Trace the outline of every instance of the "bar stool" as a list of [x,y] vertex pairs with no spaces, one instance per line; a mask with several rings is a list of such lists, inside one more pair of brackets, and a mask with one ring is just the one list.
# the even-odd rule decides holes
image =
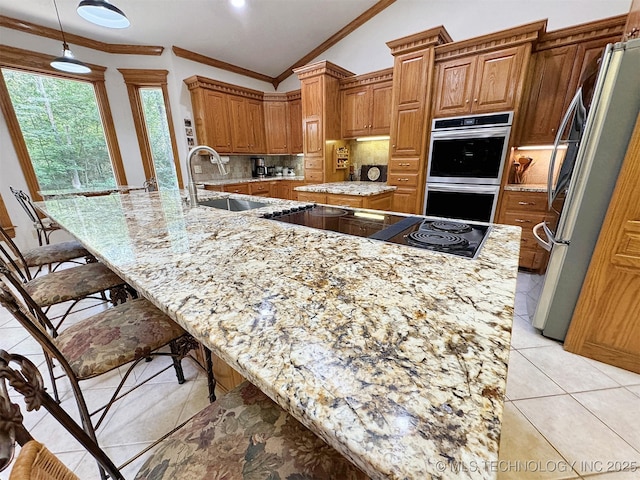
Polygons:
[[[160,443],[135,476],[135,480],[166,480],[180,478],[192,480],[207,480],[224,471],[225,478],[239,479],[248,478],[295,478],[309,480],[359,480],[369,478],[277,405],[252,384],[244,382],[214,403],[202,410]],[[0,379],[6,379],[16,391],[35,399],[26,405],[29,411],[43,407],[93,455],[113,479],[123,480],[122,474],[100,447],[51,398],[42,387],[37,370],[26,358],[0,351]],[[9,480],[22,480],[29,477],[20,476],[21,472],[35,468],[34,455],[30,454],[31,448],[23,448],[17,458]],[[14,415],[13,425],[16,431],[16,438],[21,437],[26,441],[31,438],[22,424],[22,418]],[[8,395],[4,393],[6,400],[0,404],[9,403]],[[38,443],[33,448],[41,449]],[[58,476],[55,480],[68,477]]]
[[50,236],[52,232],[59,230],[61,227],[48,218],[41,218],[34,206],[30,197],[24,191],[10,187],[11,191],[20,205],[26,213],[35,228],[40,246],[50,243]]

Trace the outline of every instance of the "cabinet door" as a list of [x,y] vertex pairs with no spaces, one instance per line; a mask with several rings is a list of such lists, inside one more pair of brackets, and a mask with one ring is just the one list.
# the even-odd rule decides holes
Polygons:
[[418,194],[417,188],[404,188],[398,187],[396,191],[393,193],[392,210],[396,212],[419,214],[422,214],[423,205],[422,204]]
[[390,131],[392,111],[392,83],[371,85],[371,104],[370,135],[389,135]]
[[311,155],[322,156],[324,143],[323,134],[322,116],[323,112],[323,82],[321,77],[302,80],[301,88],[303,93],[302,97],[303,133],[304,151],[305,155]]
[[473,82],[476,65],[476,57],[465,57],[439,63],[436,68],[436,80],[434,110],[434,117],[445,117],[449,116],[462,115],[469,112],[471,107],[470,102],[472,96]]
[[520,46],[478,55],[474,84],[474,94],[471,101],[473,113],[487,113],[514,109],[517,90],[519,84],[525,46]]
[[228,99],[230,122],[231,132],[232,152],[237,153],[250,153],[250,139],[249,130],[247,129],[248,121],[247,103],[244,98],[235,96],[229,96]]
[[303,152],[303,138],[302,115],[302,105],[301,100],[293,100],[289,102],[288,101],[290,125],[290,137],[289,141],[290,149],[290,153],[295,154]]
[[278,198],[290,200],[292,199],[291,196],[292,186],[290,181],[284,180],[279,180],[281,181],[276,181],[274,186],[272,189],[272,196]]
[[342,138],[354,138],[358,136],[364,136],[369,134],[371,114],[370,109],[371,105],[370,86],[352,89],[342,91]]
[[[210,146],[220,153],[227,153],[231,152],[231,140],[227,100],[227,95],[219,92],[202,90],[203,102],[203,110],[202,114],[195,112],[196,118],[196,132],[198,136],[198,142]],[[202,124],[199,123],[202,118]]]
[[247,100],[247,117],[248,121],[245,127],[249,133],[249,147],[251,153],[255,153],[262,154],[266,152],[265,129],[264,114],[262,102],[257,100]]
[[552,144],[555,138],[556,131],[562,119],[566,96],[573,96],[567,89],[572,72],[577,48],[576,44],[542,51],[535,54],[532,74],[528,91],[528,99],[525,109],[525,113],[520,144],[524,145],[537,144]]
[[287,144],[288,132],[287,102],[265,102],[264,107],[265,113],[267,153],[272,154],[286,154],[290,152]]
[[249,191],[250,195],[259,196],[263,196],[267,197],[271,196],[271,182],[265,182],[249,182]]
[[423,150],[424,134],[426,115],[425,110],[427,82],[431,61],[432,52],[417,52],[397,56],[394,61],[394,74],[393,103],[395,110],[394,122],[391,127],[391,156],[420,156]]

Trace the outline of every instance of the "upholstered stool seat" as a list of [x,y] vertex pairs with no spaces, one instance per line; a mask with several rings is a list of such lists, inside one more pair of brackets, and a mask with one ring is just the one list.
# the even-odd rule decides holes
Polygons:
[[24,284],[24,288],[32,299],[41,307],[46,307],[68,301],[81,299],[97,292],[105,291],[124,284],[125,282],[102,263],[90,263],[67,269],[58,271],[33,279]]
[[69,261],[70,260],[90,256],[89,252],[77,241],[73,240],[54,244],[45,245],[28,250],[22,253],[25,262],[28,267],[37,267],[45,265]]
[[190,419],[186,424],[161,443],[135,476],[135,480],[167,480],[172,479],[207,480],[213,478],[246,479],[324,479],[347,480],[368,478],[335,450],[320,439],[277,405],[257,388],[248,382],[244,382]]
[[186,334],[182,328],[145,299],[137,298],[91,316],[90,321],[68,327],[53,340],[66,359],[79,380],[87,379],[107,372],[122,365],[146,356],[151,352]]

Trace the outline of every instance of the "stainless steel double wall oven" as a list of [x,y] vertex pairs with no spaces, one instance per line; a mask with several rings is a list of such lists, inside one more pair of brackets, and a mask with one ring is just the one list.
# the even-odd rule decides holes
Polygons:
[[509,143],[513,112],[498,113],[437,119],[433,120],[430,143],[424,211],[424,215],[487,222],[492,222],[494,218],[503,170]]

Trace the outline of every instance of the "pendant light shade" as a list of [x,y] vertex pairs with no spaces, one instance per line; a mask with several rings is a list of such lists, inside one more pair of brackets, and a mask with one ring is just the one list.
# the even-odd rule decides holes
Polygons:
[[62,56],[55,58],[50,65],[54,68],[58,70],[70,73],[83,74],[90,73],[91,69],[84,63],[76,59],[66,43],[63,46],[63,51]]
[[77,11],[80,16],[88,21],[98,25],[110,28],[125,28],[131,25],[125,14],[118,8],[110,3],[106,0],[82,0],[77,7]]
[[59,14],[55,0],[53,1],[63,41],[63,49],[62,56],[56,58],[49,64],[54,68],[58,70],[70,73],[83,74],[90,73],[91,69],[85,64],[76,59],[70,49],[66,41]]

